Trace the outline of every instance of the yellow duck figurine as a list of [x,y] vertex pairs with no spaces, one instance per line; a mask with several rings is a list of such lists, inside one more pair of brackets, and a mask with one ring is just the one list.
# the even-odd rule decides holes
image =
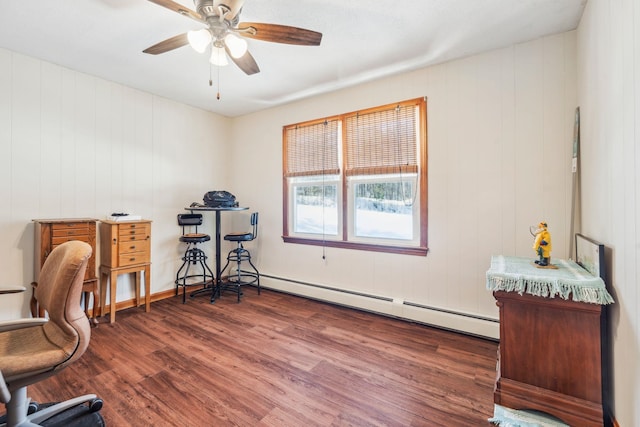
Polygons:
[[541,222],[538,224],[538,228],[535,233],[535,238],[533,247],[534,251],[539,255],[539,259],[535,261],[536,264],[542,267],[550,266],[550,255],[552,248],[551,240],[551,236],[547,228],[547,222]]

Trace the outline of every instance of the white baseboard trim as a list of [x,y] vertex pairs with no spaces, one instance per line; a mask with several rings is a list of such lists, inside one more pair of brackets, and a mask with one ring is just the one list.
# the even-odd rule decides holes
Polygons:
[[372,312],[467,334],[497,340],[499,339],[499,320],[436,307],[431,307],[407,301],[395,300],[389,297],[360,293],[323,285],[304,282],[266,274],[261,274],[261,286],[270,289]]

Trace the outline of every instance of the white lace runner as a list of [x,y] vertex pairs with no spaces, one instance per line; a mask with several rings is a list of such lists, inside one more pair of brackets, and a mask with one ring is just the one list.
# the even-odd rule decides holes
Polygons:
[[570,299],[574,301],[604,305],[614,303],[613,299],[607,290],[604,281],[599,277],[593,275],[579,265],[570,260],[552,259],[552,264],[558,269],[550,268],[537,268],[533,263],[533,258],[500,256],[492,256],[490,269],[486,272],[486,288],[491,291],[517,292],[521,295],[525,293],[546,298],[554,298],[558,296],[565,300]]

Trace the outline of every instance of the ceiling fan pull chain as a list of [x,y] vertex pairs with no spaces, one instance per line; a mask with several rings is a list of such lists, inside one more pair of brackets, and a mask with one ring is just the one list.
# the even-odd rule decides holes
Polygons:
[[220,100],[220,67],[216,67],[217,81],[217,100]]
[[[219,99],[220,101],[220,67],[216,67],[217,77],[217,86],[218,88],[216,97],[218,101]],[[209,71],[209,86],[211,87],[213,86],[212,73],[212,66],[210,62],[209,66],[210,70]]]

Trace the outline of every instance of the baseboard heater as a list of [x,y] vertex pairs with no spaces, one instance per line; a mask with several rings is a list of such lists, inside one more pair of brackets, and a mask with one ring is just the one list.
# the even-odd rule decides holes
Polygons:
[[334,292],[338,292],[351,295],[364,297],[389,302],[393,302],[393,298],[385,297],[347,290],[339,288],[307,282],[275,276],[261,273],[260,276],[290,283],[293,283],[313,288],[325,290],[329,290]]
[[424,305],[417,303],[413,303],[408,301],[404,301],[403,304],[408,306],[440,312],[453,315],[467,317],[467,318],[496,323],[499,324],[499,319],[497,319],[468,313],[451,310],[445,309],[438,307]]
[[[396,303],[408,308],[413,308],[438,313],[445,316],[454,316],[458,318],[468,319],[469,322],[481,322],[490,325],[497,329],[499,326],[499,319],[453,310],[441,308],[408,301],[396,301],[394,298],[349,290],[336,287],[313,283],[272,275],[261,273],[261,277],[292,284],[298,285],[306,288],[333,292],[335,293],[364,298],[379,302]],[[458,329],[439,324],[417,320],[414,318],[393,315],[392,313],[382,312],[331,300],[327,300],[320,297],[315,297],[302,293],[298,293],[287,290],[286,291],[275,288],[271,288],[278,291],[296,294],[309,298],[331,303],[398,318],[437,327],[443,329],[452,330],[471,335],[495,339],[494,334],[478,333],[473,331]],[[261,285],[266,288],[270,288],[268,285]]]

